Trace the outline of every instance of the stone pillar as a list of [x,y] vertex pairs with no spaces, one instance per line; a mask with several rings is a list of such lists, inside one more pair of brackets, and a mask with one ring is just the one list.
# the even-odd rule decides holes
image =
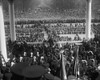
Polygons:
[[9,4],[9,12],[10,24],[10,31],[11,41],[15,41],[16,40],[16,36],[15,25],[15,21],[14,8],[14,0],[8,0]]
[[2,5],[2,0],[0,0],[0,55],[1,53],[4,58],[6,62],[7,60],[7,54],[6,41],[5,33],[4,22],[3,12]]
[[92,17],[91,19],[92,15],[91,17],[92,9],[92,0],[86,0],[87,2],[87,6],[86,19],[86,39],[89,40],[91,39],[91,21]]

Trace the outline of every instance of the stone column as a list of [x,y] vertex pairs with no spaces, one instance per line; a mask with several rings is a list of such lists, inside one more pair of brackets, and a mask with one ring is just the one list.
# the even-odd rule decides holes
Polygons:
[[0,55],[1,53],[4,58],[6,62],[7,60],[7,54],[6,41],[5,33],[4,22],[3,11],[2,4],[2,0],[0,0]]
[[91,39],[91,21],[92,17],[91,19],[92,15],[91,17],[92,9],[92,0],[86,0],[87,2],[87,6],[86,19],[86,39],[89,40]]
[[14,0],[8,0],[9,4],[9,15],[10,21],[9,19],[10,23],[10,31],[11,41],[15,41],[16,40],[16,36],[15,25],[15,21],[14,8]]

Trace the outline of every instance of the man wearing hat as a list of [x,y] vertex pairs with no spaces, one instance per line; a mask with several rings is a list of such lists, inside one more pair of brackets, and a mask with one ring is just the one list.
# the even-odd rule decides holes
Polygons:
[[5,80],[11,80],[12,74],[9,69],[8,69],[4,75],[5,75]]
[[39,65],[31,65],[33,66],[26,67],[23,71],[23,75],[25,78],[25,80],[45,80],[43,79],[50,80],[61,80],[61,79],[57,77],[52,75],[52,74],[48,72],[48,70],[43,67]]

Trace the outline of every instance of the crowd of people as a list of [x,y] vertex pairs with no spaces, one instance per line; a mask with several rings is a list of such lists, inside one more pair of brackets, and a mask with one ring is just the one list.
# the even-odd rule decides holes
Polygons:
[[[38,23],[36,24],[17,24],[15,25],[16,29],[16,36],[18,41],[24,40],[28,42],[42,42],[44,39],[44,31],[46,31],[48,35],[52,35],[52,37],[55,37],[56,42],[57,41],[68,41],[72,40],[71,41],[75,40],[76,34],[85,34],[85,24],[83,23],[64,23],[66,24],[61,23],[57,24],[59,23],[54,23],[48,24],[50,23],[45,24],[41,23],[42,24]],[[10,33],[10,29],[9,24],[7,25],[5,25],[6,36],[9,37]],[[70,34],[71,35],[75,34],[74,35],[74,36],[73,40],[71,36],[67,36],[68,35]],[[82,40],[84,39],[80,37],[79,41],[80,40]],[[65,35],[66,35],[66,36],[62,36]]]
[[[8,62],[5,62],[4,58],[3,57],[1,53],[0,56],[0,80],[65,80],[67,79],[62,79],[62,74],[65,75],[68,80],[100,80],[100,36],[98,35],[97,35],[92,39],[88,41],[85,40],[84,37],[79,36],[79,34],[84,34],[85,36],[85,26],[86,28],[85,20],[85,16],[86,10],[84,9],[74,9],[62,10],[62,11],[58,8],[55,10],[47,7],[45,8],[39,7],[35,9],[30,9],[26,11],[24,9],[20,11],[15,10],[15,19],[16,41],[12,41],[9,39],[10,33],[10,29],[9,22],[5,22],[5,29],[7,41],[7,50]],[[97,34],[99,34],[100,24],[98,23],[93,23],[92,26],[92,31]],[[62,45],[63,44],[56,43],[60,41],[83,41],[80,43],[66,43]],[[8,12],[4,11],[4,16],[5,20],[9,20]],[[99,22],[100,20],[95,19],[91,21],[94,22]],[[62,65],[62,53],[63,55],[64,61],[64,65]],[[46,33],[48,38],[46,41],[44,37],[45,37]],[[29,44],[28,45],[28,41],[29,42],[35,43],[36,44]],[[97,16],[99,16],[93,14],[93,18]],[[65,70],[66,73],[67,74],[63,74]],[[66,66],[64,70],[64,67],[61,66]],[[36,18],[37,20],[32,20]],[[70,36],[74,34],[74,36]],[[38,19],[42,19],[40,20],[39,21]]]
[[[16,41],[12,42],[11,40],[8,41],[7,46],[8,55],[9,59],[5,67],[5,64],[2,64],[2,60],[1,59],[0,66],[0,70],[1,72],[0,77],[5,80],[9,78],[11,79],[9,80],[35,80],[40,80],[40,78],[44,80],[44,79],[48,80],[62,80],[61,73],[62,75],[61,71],[62,67],[61,63],[61,53],[65,54],[64,55],[64,58],[66,75],[68,79],[68,80],[72,80],[72,78],[77,79],[75,78],[79,78],[82,80],[96,80],[97,76],[98,78],[100,67],[100,40],[98,36],[94,37],[96,38],[89,40],[91,41],[84,41],[80,43],[67,43],[64,45],[62,45],[62,46],[57,43],[53,42],[53,40],[51,39],[46,40],[41,44],[28,44],[25,42],[24,41],[20,42]],[[20,71],[25,71],[25,73],[23,72]],[[33,66],[34,68],[34,69],[32,68]],[[33,70],[36,69],[36,71]],[[36,75],[35,77],[33,76]],[[42,72],[39,72],[40,71]],[[38,74],[39,73],[41,74]]]
[[[85,16],[85,9],[75,9],[77,10],[73,9],[65,10],[61,11],[58,9],[54,10],[52,9],[39,7],[39,8],[34,9],[30,9],[26,11],[24,10],[18,10],[20,11],[15,10],[15,15],[16,19],[20,19],[18,18],[23,19],[47,19],[45,18],[50,19],[58,19],[56,18],[60,19],[64,18],[65,19],[72,19],[70,18],[75,19],[77,18],[78,19],[86,17]],[[5,11],[4,16],[5,14],[5,19],[7,19],[9,17],[7,11]]]
[[[44,8],[40,7],[36,7],[38,8],[32,9],[30,8],[26,10],[21,10],[23,9],[19,10],[15,10],[15,18],[18,19],[24,19],[22,20],[27,19],[80,19],[85,18],[86,13],[86,9],[66,9],[60,10],[59,8],[55,9],[56,10],[46,7],[47,8],[42,7]],[[94,13],[93,11],[93,18],[97,18],[98,19],[99,18],[98,11],[94,10],[96,12]],[[8,16],[9,14],[5,9],[4,14],[5,19],[8,19],[10,17]]]
[[[61,20],[63,21],[58,20],[54,20],[54,23],[52,20],[48,21],[43,20],[45,21],[38,20],[40,21],[30,20],[32,21],[20,22],[22,21],[16,22],[15,29],[16,27],[16,32],[17,40],[19,41],[24,40],[28,42],[41,42],[45,39],[43,39],[44,33],[42,32],[46,31],[50,36],[52,33],[53,37],[56,36],[55,39],[57,41],[74,41],[76,36],[76,34],[78,34],[80,38],[77,40],[83,40],[84,38],[84,36],[82,38],[81,33],[83,36],[85,33],[85,29],[86,25],[84,21],[81,22],[83,23],[78,22],[78,21],[74,23],[73,20],[72,21],[73,23],[63,23],[67,21],[68,20]],[[92,32],[98,34],[99,32],[99,23],[97,22],[95,23],[94,21],[92,24]],[[5,23],[5,27],[6,35],[8,38],[10,34],[10,28],[8,23]],[[69,35],[71,36],[68,36]]]
[[[9,59],[10,60],[6,63],[6,67],[2,62],[3,62],[2,59],[0,64],[1,66],[1,71],[0,76],[1,74],[1,79],[6,80],[15,80],[38,80],[43,79],[48,80],[62,80],[62,74],[61,55],[61,51],[64,55],[65,63],[65,69],[68,80],[79,78],[83,80],[94,80],[99,76],[100,64],[100,55],[99,51],[100,45],[100,41],[99,37],[95,36],[95,38],[89,41],[88,42],[81,38],[78,34],[85,34],[85,23],[63,23],[67,21],[65,20],[61,22],[59,20],[54,22],[56,22],[57,23],[52,23],[52,19],[51,22],[39,21],[29,21],[29,24],[28,24],[24,22],[17,22],[15,26],[16,30],[16,41],[12,42],[13,41],[7,40],[7,51]],[[78,45],[75,43],[66,43],[63,45],[61,45],[57,43],[59,41],[84,41],[80,44],[82,45]],[[93,23],[92,26],[94,32],[98,34],[99,28],[99,23]],[[9,24],[6,24],[5,27],[6,31],[6,35],[8,38],[9,39],[10,29]],[[45,32],[48,36],[48,40],[44,40]],[[29,44],[26,42],[36,42],[36,44]],[[70,37],[73,33],[75,35],[72,40],[72,37]],[[34,78],[34,76],[36,72],[37,72],[36,76]],[[62,35],[66,35],[66,36],[60,36]],[[70,36],[67,36],[68,33]],[[79,46],[79,50],[77,47]],[[33,71],[34,69],[37,71]]]

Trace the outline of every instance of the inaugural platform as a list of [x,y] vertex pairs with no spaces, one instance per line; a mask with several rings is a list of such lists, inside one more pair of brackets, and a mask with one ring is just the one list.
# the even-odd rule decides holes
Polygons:
[[100,80],[100,5],[100,1],[98,0],[0,0],[0,80]]

